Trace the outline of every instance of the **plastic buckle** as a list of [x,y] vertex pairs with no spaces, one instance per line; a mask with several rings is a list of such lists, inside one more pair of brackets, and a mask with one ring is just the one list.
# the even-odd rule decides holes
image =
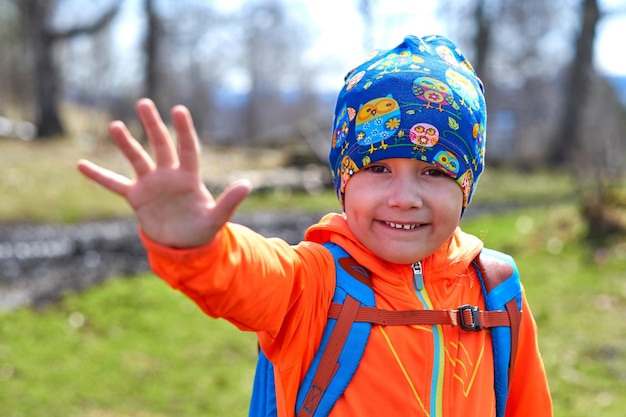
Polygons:
[[[458,307],[459,319],[459,324],[462,329],[466,331],[482,331],[482,326],[479,317],[479,308],[468,304]],[[471,313],[472,320],[470,323],[466,322],[463,312],[468,309]]]

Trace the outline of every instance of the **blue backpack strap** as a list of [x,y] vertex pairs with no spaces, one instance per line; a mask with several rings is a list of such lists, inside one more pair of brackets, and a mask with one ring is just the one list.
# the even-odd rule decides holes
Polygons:
[[496,417],[504,417],[509,388],[509,381],[513,370],[517,348],[517,342],[521,317],[522,297],[522,290],[518,270],[512,257],[500,252],[484,248],[476,261],[477,270],[481,283],[487,310],[503,310],[508,311],[512,326],[501,326],[491,328],[494,359],[494,386],[496,397]]
[[251,400],[249,410],[249,417],[277,417],[277,411],[275,385],[274,378],[274,371],[272,363],[268,360],[263,351],[259,349],[259,354],[255,374]]
[[[334,405],[345,390],[352,378],[360,362],[371,331],[372,324],[365,322],[353,322],[353,316],[346,319],[351,325],[343,343],[339,343],[337,347],[340,351],[335,352],[334,358],[330,359],[331,363],[324,363],[334,355],[328,352],[333,350],[334,343],[338,332],[333,333],[338,322],[342,320],[341,316],[336,319],[329,318],[319,348],[299,390],[296,405],[297,416],[325,416],[329,414]],[[369,278],[369,272],[359,265],[340,247],[332,243],[324,244],[331,252],[335,260],[336,272],[336,287],[333,302],[343,304],[342,310],[350,309],[349,305],[375,307],[375,299],[373,291],[366,283]],[[357,310],[352,310],[355,315]]]
[[[352,323],[350,331],[338,357],[339,366],[319,399],[314,397],[315,408],[308,405],[303,408],[303,404],[312,404],[311,400],[315,395],[314,380],[327,347],[338,319],[328,319],[319,348],[299,390],[296,405],[296,412],[302,410],[300,415],[328,415],[333,406],[346,389],[360,362],[369,337],[372,323]],[[366,283],[369,279],[369,272],[357,263],[340,247],[330,242],[323,245],[333,254],[336,270],[336,287],[333,302],[344,304],[347,298],[352,301],[356,300],[358,305],[363,305],[373,307],[375,303],[373,289]],[[258,358],[249,412],[249,417],[277,417],[277,412],[274,373],[273,366],[261,350]],[[349,349],[344,348],[349,345]]]

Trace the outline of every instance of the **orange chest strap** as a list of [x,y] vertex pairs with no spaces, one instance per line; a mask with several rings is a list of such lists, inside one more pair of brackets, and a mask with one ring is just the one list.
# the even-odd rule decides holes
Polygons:
[[[374,307],[359,306],[354,318],[354,322],[366,322],[386,326],[409,325],[441,325],[460,326],[463,330],[474,331],[479,331],[485,328],[500,326],[512,327],[516,319],[512,315],[521,314],[515,307],[512,311],[484,311],[475,306],[464,305],[454,310],[405,310],[401,311],[387,310]],[[332,303],[327,317],[335,319],[339,318],[343,305],[339,303]]]

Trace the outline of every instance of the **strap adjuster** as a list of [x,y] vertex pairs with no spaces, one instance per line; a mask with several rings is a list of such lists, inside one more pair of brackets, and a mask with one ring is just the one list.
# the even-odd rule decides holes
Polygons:
[[[479,308],[468,304],[458,307],[459,319],[459,325],[463,330],[468,331],[481,331],[483,328],[480,322],[479,315]],[[470,312],[471,321],[466,320],[464,313],[466,311]]]

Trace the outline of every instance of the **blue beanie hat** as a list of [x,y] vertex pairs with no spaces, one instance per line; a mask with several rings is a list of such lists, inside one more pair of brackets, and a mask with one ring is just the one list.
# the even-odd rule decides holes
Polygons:
[[409,36],[395,48],[379,52],[349,73],[337,100],[334,117],[332,143],[329,158],[335,189],[343,207],[345,187],[352,175],[372,163],[386,158],[409,158],[433,164],[444,171],[459,184],[463,192],[463,209],[469,204],[480,174],[483,170],[486,134],[486,108],[482,84],[469,62],[451,41],[441,36],[418,37]]

